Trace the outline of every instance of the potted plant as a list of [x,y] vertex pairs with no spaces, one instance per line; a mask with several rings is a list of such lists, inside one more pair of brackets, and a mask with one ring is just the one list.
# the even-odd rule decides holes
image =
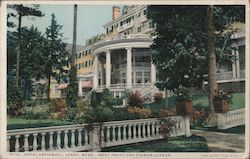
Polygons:
[[187,88],[183,87],[179,88],[176,92],[177,97],[176,100],[176,109],[177,115],[191,115],[193,111],[192,97],[190,96],[189,91]]
[[229,104],[232,103],[232,96],[226,92],[222,90],[218,90],[217,92],[216,90],[216,93],[213,99],[214,111],[217,113],[227,113],[225,112],[229,111]]

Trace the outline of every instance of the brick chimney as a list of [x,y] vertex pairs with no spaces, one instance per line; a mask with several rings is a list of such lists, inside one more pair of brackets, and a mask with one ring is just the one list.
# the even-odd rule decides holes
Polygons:
[[120,11],[120,7],[116,6],[113,6],[113,20],[118,19],[116,18],[120,17],[121,13]]

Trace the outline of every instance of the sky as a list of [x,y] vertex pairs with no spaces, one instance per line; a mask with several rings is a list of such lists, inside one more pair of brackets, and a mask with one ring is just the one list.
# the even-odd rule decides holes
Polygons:
[[[77,20],[77,45],[85,45],[85,41],[95,35],[100,34],[105,32],[103,25],[111,21],[112,19],[112,5],[78,5]],[[43,33],[45,32],[46,28],[50,25],[51,21],[51,14],[54,13],[58,24],[63,26],[62,31],[64,39],[64,42],[72,44],[73,38],[72,40],[73,34],[73,15],[74,7],[73,5],[63,4],[58,5],[50,4],[46,4],[40,5],[40,9],[46,16],[37,18],[32,18],[24,17],[23,19],[22,26],[29,26],[33,25],[39,29]],[[13,18],[12,21],[16,21]]]

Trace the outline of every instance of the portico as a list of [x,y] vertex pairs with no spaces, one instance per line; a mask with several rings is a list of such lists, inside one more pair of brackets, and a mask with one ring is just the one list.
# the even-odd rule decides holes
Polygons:
[[[131,38],[125,37],[127,38],[123,38],[106,41],[99,43],[95,46],[93,50],[94,58],[94,64],[93,85],[93,89],[98,90],[104,88],[109,88],[111,91],[115,89],[118,90],[123,91],[126,89],[132,89],[136,88],[143,87],[150,85],[156,82],[156,69],[154,65],[151,61],[151,53],[149,47],[152,42],[152,38]],[[120,96],[121,92],[116,92],[117,96]],[[106,43],[105,45],[102,43]]]

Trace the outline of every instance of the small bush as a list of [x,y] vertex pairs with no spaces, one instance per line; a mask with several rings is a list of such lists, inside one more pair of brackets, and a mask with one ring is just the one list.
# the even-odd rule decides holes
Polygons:
[[169,137],[171,133],[174,129],[174,128],[176,121],[175,121],[172,119],[170,119],[162,118],[160,122],[160,131],[159,129],[160,134],[162,134],[164,138],[165,138]]
[[49,113],[49,107],[45,105],[37,105],[39,106],[31,107],[23,107],[20,112],[21,118],[34,120],[37,119],[48,119],[50,114]]
[[65,100],[60,98],[55,98],[57,99],[51,99],[50,105],[51,107],[51,111],[54,112],[59,112],[65,110],[67,107]]
[[139,92],[137,90],[136,92],[131,94],[128,98],[128,105],[132,107],[136,107],[141,108],[143,107],[143,101]]
[[196,127],[201,127],[205,125],[206,123],[206,121],[209,115],[209,111],[210,110],[206,109],[203,108],[199,110],[195,109],[194,110],[192,114],[190,119],[191,123],[191,126]]
[[154,97],[154,101],[157,103],[160,103],[161,102],[163,98],[163,94],[161,93],[155,93]]

